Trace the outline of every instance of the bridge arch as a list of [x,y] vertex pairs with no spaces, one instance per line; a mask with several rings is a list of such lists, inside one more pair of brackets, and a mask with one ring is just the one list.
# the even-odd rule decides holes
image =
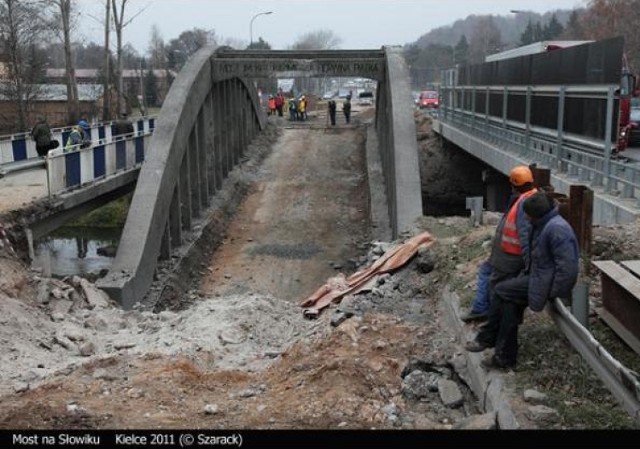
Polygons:
[[98,285],[127,309],[143,298],[152,282],[158,257],[169,257],[173,249],[181,246],[184,232],[191,229],[193,218],[199,216],[209,206],[211,197],[221,186],[222,181],[238,162],[250,142],[265,126],[267,120],[251,79],[280,76],[324,77],[329,76],[360,76],[378,81],[375,124],[385,179],[390,221],[394,237],[410,226],[422,213],[417,145],[408,72],[399,47],[385,47],[380,50],[313,51],[238,51],[205,47],[194,55],[175,80],[159,114],[149,153],[141,170],[131,206],[112,268],[107,276],[99,281]]

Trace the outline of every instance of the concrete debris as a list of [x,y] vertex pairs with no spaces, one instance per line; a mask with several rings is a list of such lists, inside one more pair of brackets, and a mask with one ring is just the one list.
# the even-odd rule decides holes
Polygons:
[[495,412],[488,413],[477,415],[473,415],[469,417],[462,420],[458,425],[454,426],[454,429],[463,430],[493,430],[497,429],[497,416]]
[[445,406],[450,408],[454,408],[458,407],[462,405],[464,401],[464,397],[460,389],[456,383],[450,380],[441,378],[438,382],[438,391],[442,402]]
[[206,404],[204,408],[204,413],[208,415],[215,415],[219,412],[219,408],[217,404]]
[[545,394],[532,389],[528,389],[524,391],[524,399],[525,401],[530,403],[539,404],[545,401],[547,397],[547,395]]
[[431,375],[422,371],[417,370],[412,372],[403,379],[401,389],[403,396],[408,399],[417,400],[428,397],[429,394],[432,390],[433,379]]
[[548,424],[552,423],[557,420],[559,416],[558,412],[555,409],[542,405],[529,406],[526,413],[527,417],[539,423]]

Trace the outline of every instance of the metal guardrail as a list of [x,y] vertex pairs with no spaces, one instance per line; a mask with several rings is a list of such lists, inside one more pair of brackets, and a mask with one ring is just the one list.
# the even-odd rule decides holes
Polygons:
[[624,366],[609,353],[569,312],[560,299],[555,298],[547,310],[558,327],[568,339],[572,345],[580,354],[625,409],[636,421],[640,422],[640,383],[636,374]]
[[[0,136],[0,167],[20,161],[38,158],[35,143],[32,139],[29,132],[25,132]],[[95,141],[112,141],[114,134],[115,121],[101,123],[92,127],[90,133],[90,140]],[[155,127],[156,116],[147,116],[136,120],[131,120],[134,126],[134,130],[139,133],[144,133],[152,131]],[[52,137],[60,142],[60,146],[64,146],[73,127],[52,128]]]
[[[440,108],[438,120],[453,125],[479,138],[533,162],[537,162],[560,173],[576,177],[582,182],[593,187],[601,187],[606,192],[624,198],[637,200],[640,207],[640,162],[633,161],[613,155],[613,147],[611,129],[616,86],[601,86],[501,86],[468,86],[442,87],[443,102]],[[454,98],[464,98],[468,95],[475,99],[475,92],[497,92],[506,93],[505,100],[510,94],[527,95],[527,110],[536,95],[558,97],[558,126],[554,129],[533,126],[530,122],[530,111],[526,115],[525,123],[507,119],[506,100],[503,101],[502,113],[501,117],[484,113],[475,112],[476,107],[472,100],[470,110],[458,107]],[[600,140],[568,133],[563,129],[564,103],[565,98],[588,98],[606,101],[608,122],[605,126],[606,134],[604,139]],[[487,103],[490,95],[485,95]],[[485,111],[490,109],[486,106]]]
[[138,133],[128,138],[118,138],[110,141],[102,140],[94,143],[91,147],[66,150],[62,148],[50,151],[44,160],[47,172],[48,193],[50,197],[75,189],[91,185],[107,177],[139,167],[144,162],[146,153],[150,144],[152,132]]

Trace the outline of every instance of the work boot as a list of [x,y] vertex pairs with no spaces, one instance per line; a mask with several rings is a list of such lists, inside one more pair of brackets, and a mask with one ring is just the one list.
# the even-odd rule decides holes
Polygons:
[[471,340],[473,341],[468,341],[465,345],[465,350],[469,351],[470,352],[481,352],[490,347],[490,346],[484,343],[476,341],[477,340]]
[[461,320],[466,323],[475,322],[479,322],[486,321],[488,318],[488,314],[485,312],[476,312],[472,311],[461,317]]
[[486,358],[481,361],[481,363],[485,368],[490,369],[507,370],[515,368],[517,362],[508,362],[504,360],[498,356],[494,354],[491,358]]

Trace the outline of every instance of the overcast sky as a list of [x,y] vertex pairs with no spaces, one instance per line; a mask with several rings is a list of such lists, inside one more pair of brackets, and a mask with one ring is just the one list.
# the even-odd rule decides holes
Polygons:
[[[384,45],[403,45],[414,41],[431,29],[450,24],[473,14],[510,15],[510,10],[521,10],[539,12],[583,6],[585,0],[342,0],[129,0],[127,16],[143,11],[124,31],[124,41],[130,43],[140,52],[145,52],[148,46],[151,25],[157,25],[165,42],[177,37],[181,32],[195,27],[215,30],[217,36],[239,39],[248,44],[250,40],[250,21],[256,14],[272,11],[271,15],[262,15],[255,18],[252,29],[254,41],[261,37],[275,49],[285,49],[305,33],[320,30],[332,30],[341,41],[340,49],[362,49],[379,48]],[[103,41],[103,33],[100,23],[85,15],[81,18],[80,32],[82,37],[99,43]],[[104,17],[104,0],[79,0],[78,3],[86,13],[99,18]]]

